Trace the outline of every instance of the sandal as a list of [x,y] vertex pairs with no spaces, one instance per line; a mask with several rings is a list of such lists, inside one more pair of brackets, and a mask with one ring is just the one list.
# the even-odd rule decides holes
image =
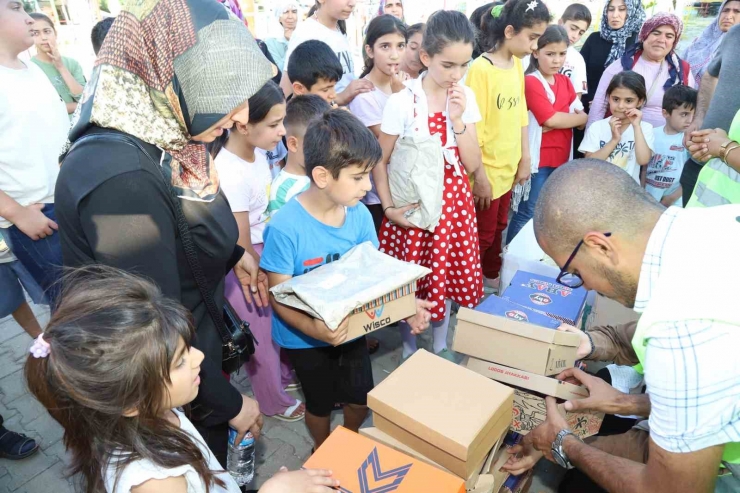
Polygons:
[[303,403],[301,400],[296,400],[296,403],[292,406],[288,407],[282,414],[278,414],[271,416],[281,421],[290,422],[298,421],[305,418],[305,405],[303,410],[300,414],[294,415],[294,414]]
[[30,438],[23,434],[10,431],[0,426],[0,457],[12,460],[18,460],[23,459],[32,455],[38,451],[39,446],[34,439]]
[[296,391],[301,389],[302,387],[301,383],[298,381],[294,381],[286,386],[284,390],[287,392],[290,391]]

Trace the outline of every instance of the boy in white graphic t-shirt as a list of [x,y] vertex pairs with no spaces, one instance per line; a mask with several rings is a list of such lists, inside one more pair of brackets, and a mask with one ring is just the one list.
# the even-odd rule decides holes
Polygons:
[[673,205],[682,206],[682,188],[680,184],[680,178],[684,164],[690,156],[683,143],[684,131],[692,124],[697,100],[697,91],[687,86],[679,85],[670,88],[665,92],[662,105],[666,125],[654,130],[654,156],[643,174],[643,184],[645,188],[656,200],[669,207]]

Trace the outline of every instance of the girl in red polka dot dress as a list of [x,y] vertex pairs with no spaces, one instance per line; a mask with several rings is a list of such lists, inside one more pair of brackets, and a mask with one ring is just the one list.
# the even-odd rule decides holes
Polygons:
[[[423,265],[434,271],[419,283],[418,297],[436,303],[432,312],[434,352],[447,359],[455,360],[446,343],[449,321],[451,300],[468,307],[476,307],[483,295],[482,276],[475,209],[468,177],[482,164],[475,125],[481,118],[474,94],[460,82],[466,71],[471,58],[475,36],[473,26],[463,14],[453,11],[438,11],[431,16],[426,25],[420,59],[428,70],[417,79],[406,82],[406,88],[390,97],[384,111],[379,139],[383,152],[383,161],[373,169],[373,175],[385,216],[379,235],[380,250],[399,259]],[[433,232],[416,228],[407,220],[405,214],[418,205],[395,208],[390,192],[387,170],[387,164],[398,138],[413,135],[440,135],[445,161],[442,217]],[[403,340],[403,359],[409,357],[416,349],[416,340],[407,324],[401,324]]]

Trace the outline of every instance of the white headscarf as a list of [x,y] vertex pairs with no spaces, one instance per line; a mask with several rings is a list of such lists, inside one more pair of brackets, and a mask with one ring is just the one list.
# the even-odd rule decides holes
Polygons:
[[[272,12],[272,19],[270,23],[270,30],[269,37],[274,37],[278,38],[283,37],[284,29],[280,23],[280,17],[287,11],[294,8],[300,12],[300,6],[296,0],[276,0],[270,3],[273,3]],[[300,15],[297,16],[300,20]]]

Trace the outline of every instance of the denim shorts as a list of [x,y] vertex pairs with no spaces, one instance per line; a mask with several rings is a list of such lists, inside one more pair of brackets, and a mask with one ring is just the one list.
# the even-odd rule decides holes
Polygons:
[[46,298],[42,289],[19,261],[15,260],[7,263],[0,263],[0,294],[0,318],[6,317],[12,314],[26,299],[24,289],[35,304],[48,304]]

